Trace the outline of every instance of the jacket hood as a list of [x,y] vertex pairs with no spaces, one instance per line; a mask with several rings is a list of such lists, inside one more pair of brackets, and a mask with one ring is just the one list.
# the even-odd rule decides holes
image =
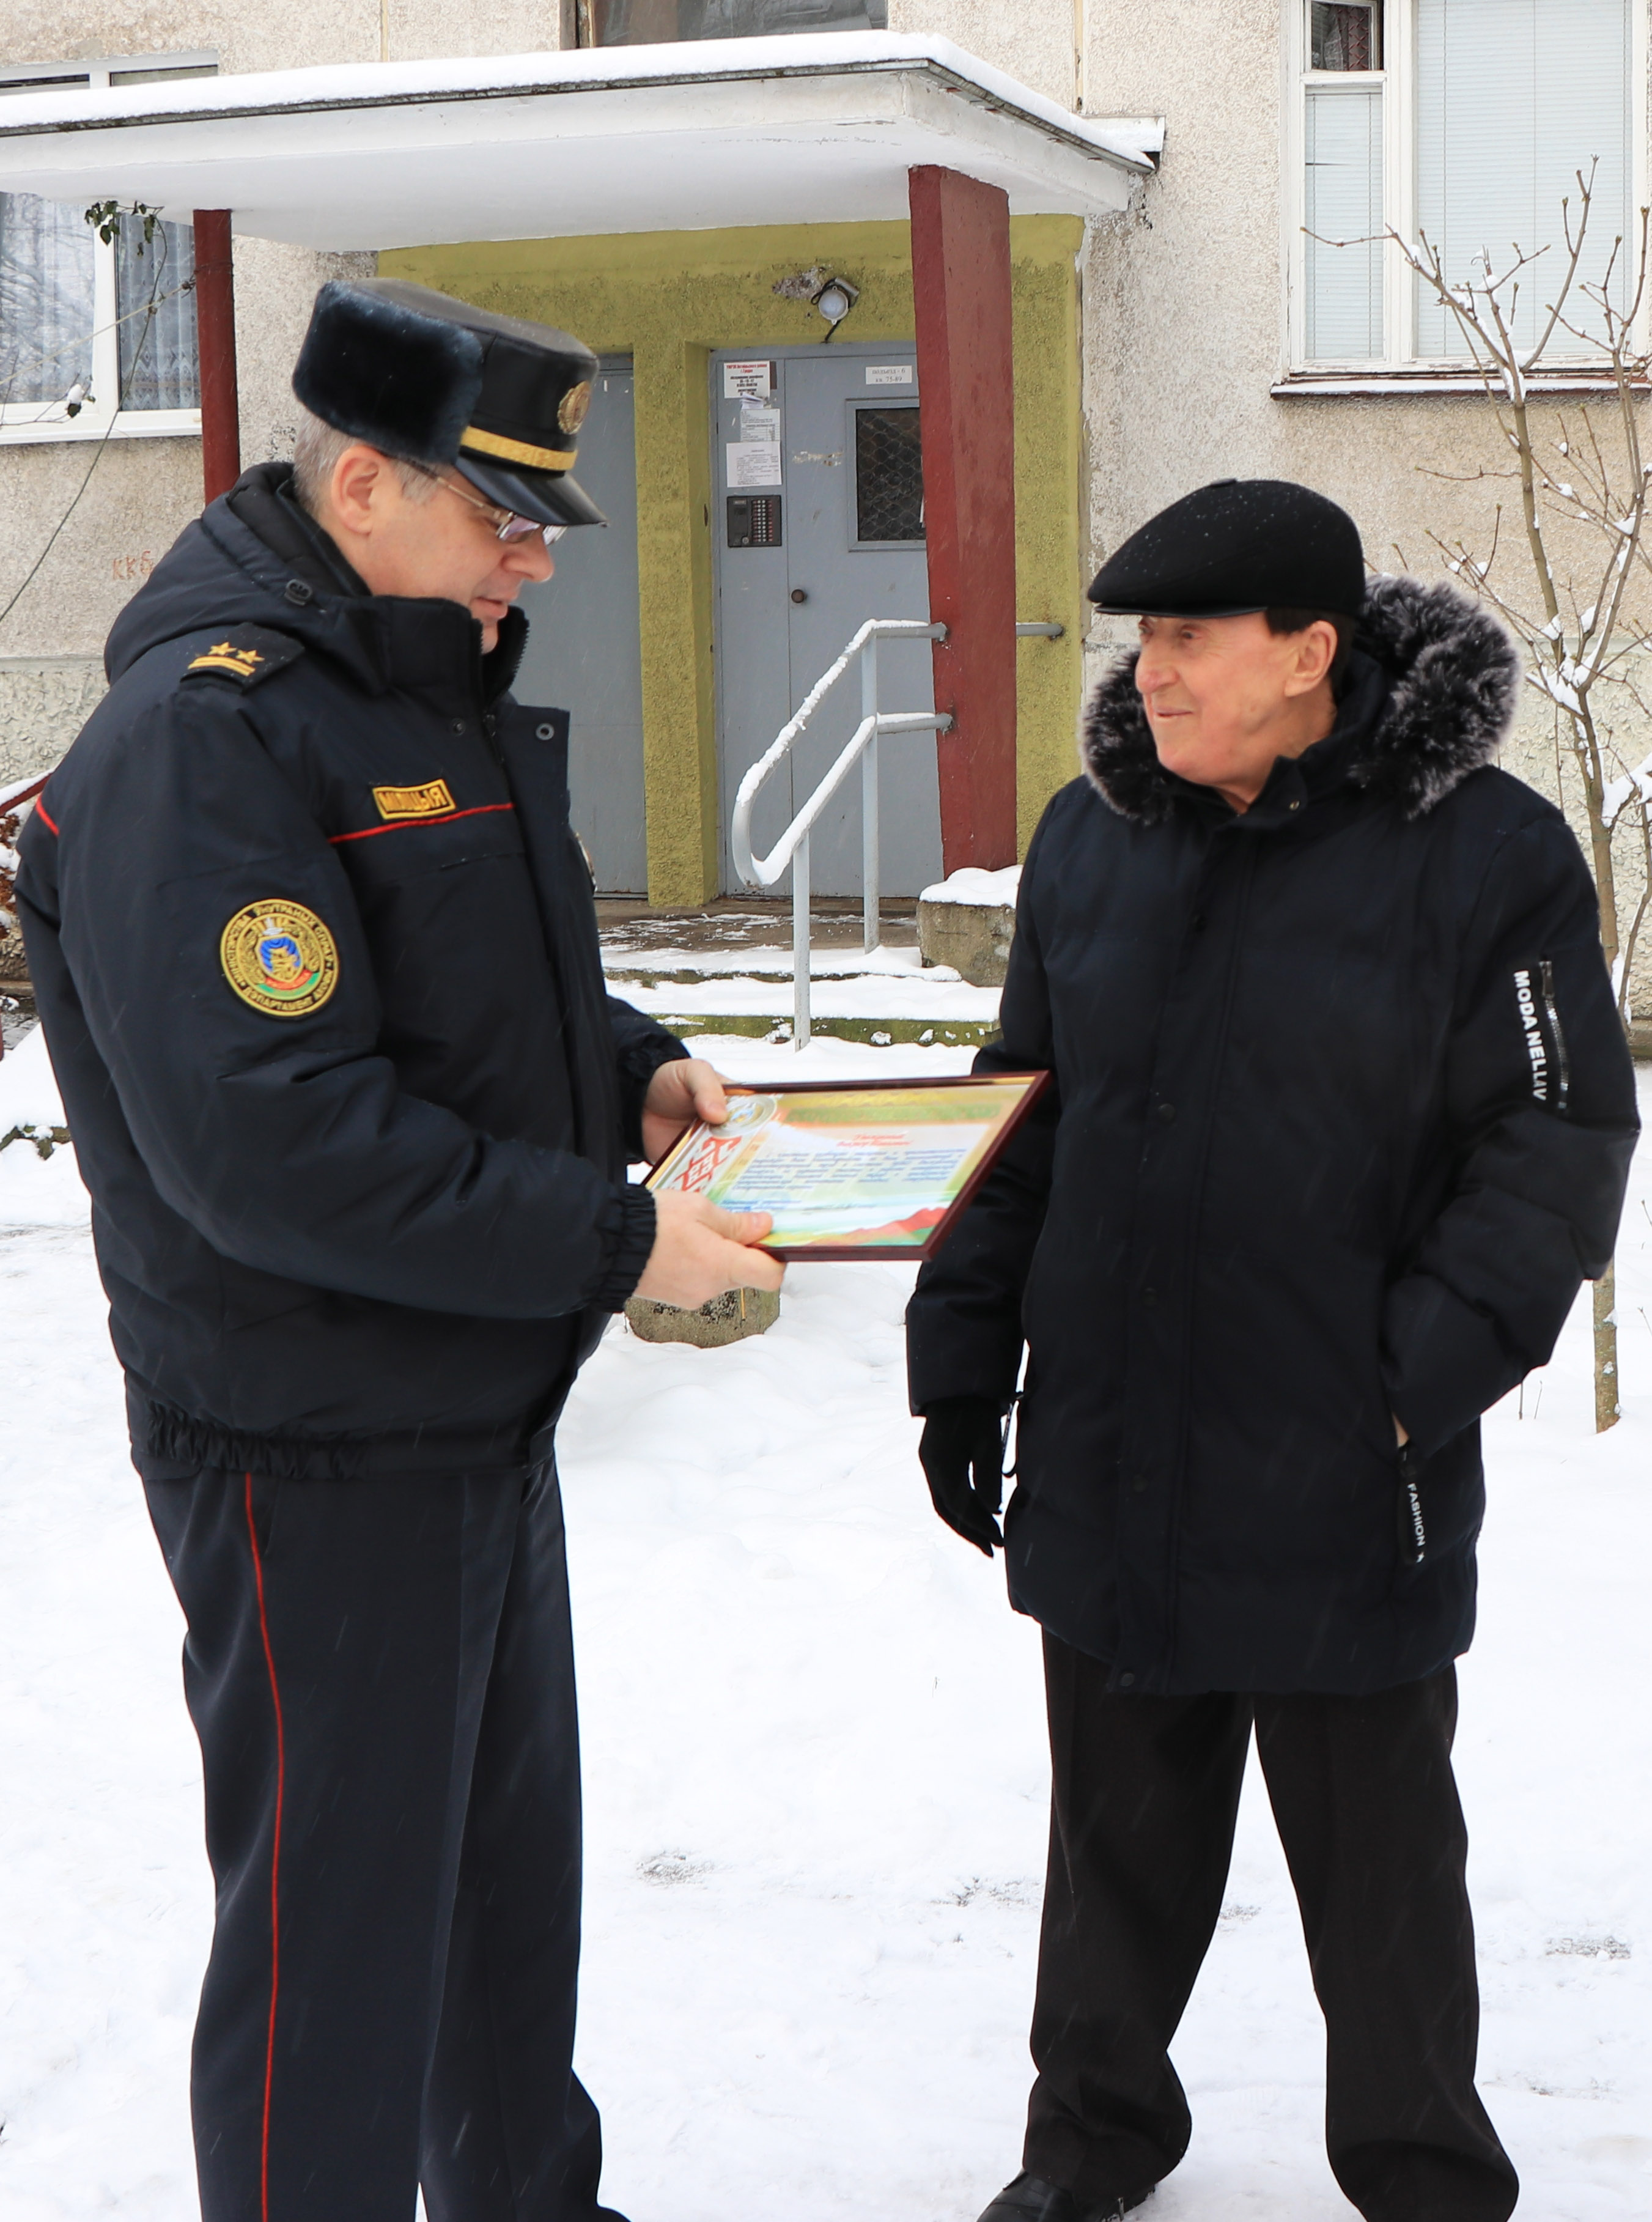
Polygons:
[[493,654],[481,656],[480,625],[459,604],[372,595],[330,539],[291,496],[292,465],[280,462],[254,467],[187,527],[111,628],[105,649],[105,670],[111,684],[151,649],[203,629],[252,623],[280,631],[344,666],[356,682],[376,694],[394,685],[464,679],[479,668],[481,690],[490,699],[509,685],[525,643],[526,621],[518,610],[509,612]]
[[[1371,581],[1355,638],[1355,655],[1375,663],[1386,682],[1386,700],[1348,763],[1347,779],[1379,799],[1395,801],[1407,819],[1421,819],[1472,773],[1492,759],[1512,721],[1522,676],[1518,651],[1503,625],[1477,604],[1449,584],[1429,585],[1410,577],[1380,577]],[[1119,814],[1149,825],[1162,822],[1187,784],[1161,765],[1134,677],[1138,655],[1133,651],[1118,660],[1098,684],[1081,722],[1080,754],[1084,769],[1105,801]]]

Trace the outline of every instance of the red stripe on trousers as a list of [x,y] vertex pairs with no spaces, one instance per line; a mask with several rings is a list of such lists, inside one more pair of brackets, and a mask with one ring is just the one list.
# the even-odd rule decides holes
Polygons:
[[245,1477],[245,1506],[255,1580],[261,1633],[270,1685],[276,1728],[277,1783],[271,1881],[272,1969],[262,2117],[261,2164],[261,2222],[269,2222],[269,2145],[280,1956],[279,1883],[285,1775],[284,1729],[282,1711],[267,1615],[262,1565],[254,1513],[253,1478],[249,1472]]

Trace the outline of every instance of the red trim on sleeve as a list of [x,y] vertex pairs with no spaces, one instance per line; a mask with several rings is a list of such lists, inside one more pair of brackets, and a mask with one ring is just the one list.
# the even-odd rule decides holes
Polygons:
[[46,809],[43,799],[36,801],[35,813],[46,825],[53,836],[60,836],[60,828]]
[[515,810],[513,801],[486,806],[477,806],[426,817],[393,821],[330,838],[331,846],[387,833],[446,824],[474,815]]
[[270,1999],[262,2108],[261,2169],[261,2222],[269,2222],[269,2150],[279,1977],[280,1933],[279,1884],[285,1783],[284,1722],[266,1608],[263,1571],[253,1504],[253,1476],[245,1474],[245,1507],[255,1581],[261,1633],[273,1708],[276,1735],[276,1796],[271,1877],[271,1963]]

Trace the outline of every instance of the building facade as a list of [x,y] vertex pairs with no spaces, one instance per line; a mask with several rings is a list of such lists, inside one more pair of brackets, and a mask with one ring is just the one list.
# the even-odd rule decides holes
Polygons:
[[[623,47],[662,99],[673,71],[709,116],[734,97],[705,72],[712,41],[757,41],[778,133],[813,96],[820,129],[840,129],[786,64],[835,40],[870,71],[884,43],[951,41],[927,66],[1005,130],[1045,139],[1050,189],[1008,186],[1014,386],[1015,617],[1049,628],[1015,644],[1015,812],[1023,843],[1049,794],[1071,775],[1074,717],[1115,628],[1090,622],[1082,588],[1101,556],[1153,510],[1213,477],[1273,475],[1306,480],[1354,512],[1376,568],[1438,574],[1456,542],[1486,548],[1509,496],[1504,449],[1460,343],[1387,233],[1434,239],[1457,274],[1510,242],[1562,254],[1561,200],[1592,170],[1595,240],[1582,274],[1622,292],[1648,173],[1648,0],[283,0],[261,14],[188,0],[50,9],[20,0],[0,27],[0,188],[22,118],[66,134],[79,97],[204,113],[214,78],[338,70],[338,99],[367,115],[376,84],[413,100],[488,57],[561,56],[564,90],[587,65],[621,97]],[[562,185],[487,199],[463,235],[417,194],[333,228],[247,216],[234,240],[242,460],[290,454],[295,424],[287,375],[317,286],[330,274],[393,273],[579,332],[604,362],[581,470],[612,522],[559,549],[561,572],[534,610],[533,688],[571,706],[586,739],[574,798],[604,887],[687,905],[736,886],[726,833],[737,780],[864,616],[928,617],[910,226],[897,213],[861,214],[844,170],[811,197],[807,132],[766,157],[747,113],[729,140],[750,184],[714,204],[667,135],[635,142],[659,164],[600,201]],[[86,177],[85,204],[12,191],[0,205],[0,778],[49,764],[97,697],[100,643],[118,608],[200,504],[201,468],[186,277],[190,210],[166,201],[148,239],[140,216],[91,229],[82,209],[160,171],[116,163]],[[939,869],[932,740],[913,738],[885,748],[886,888],[910,894]],[[1604,403],[1586,314],[1538,405],[1549,437]],[[1560,776],[1553,728],[1536,698],[1515,744],[1515,767],[1553,791]],[[845,821],[817,857],[817,888],[852,894],[859,864]],[[931,702],[923,655],[902,646],[884,673],[905,708]],[[1087,129],[1090,187],[1056,179]],[[1498,559],[1511,593],[1530,586],[1507,540]],[[1544,289],[1536,275],[1520,313],[1535,320]]]

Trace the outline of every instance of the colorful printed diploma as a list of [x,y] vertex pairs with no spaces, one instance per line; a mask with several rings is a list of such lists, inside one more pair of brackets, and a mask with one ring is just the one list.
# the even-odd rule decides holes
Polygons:
[[775,1225],[762,1246],[785,1258],[920,1259],[936,1248],[1048,1078],[1042,1072],[869,1086],[853,1083],[804,1083],[764,1090],[731,1087],[726,1125],[693,1127],[650,1176],[649,1187],[702,1194],[722,1208],[771,1213]]

